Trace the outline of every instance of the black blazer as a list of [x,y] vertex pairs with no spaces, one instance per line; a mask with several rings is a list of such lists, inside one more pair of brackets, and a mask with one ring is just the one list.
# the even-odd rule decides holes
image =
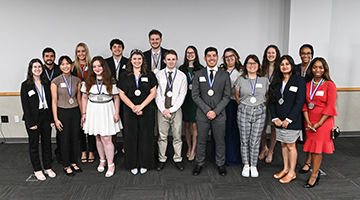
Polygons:
[[[26,122],[25,123],[26,128],[29,128],[35,126],[38,121],[39,108],[39,101],[38,92],[36,88],[34,83],[32,84],[28,84],[27,81],[24,81],[21,86],[21,101],[24,114],[22,119]],[[52,103],[51,98],[50,83],[47,83],[43,85],[45,94],[45,97],[48,105],[48,109],[45,110],[45,115],[49,121],[49,123],[53,123],[54,121],[53,119],[51,103]],[[34,94],[30,95],[29,97],[29,92]],[[34,91],[32,92],[29,91]]]
[[305,101],[306,91],[306,85],[305,80],[303,77],[296,75],[291,75],[284,89],[284,102],[281,106],[278,101],[281,97],[280,87],[276,92],[276,102],[270,102],[270,110],[272,119],[277,118],[283,121],[287,118],[293,121],[288,125],[287,129],[296,130],[301,130],[303,125],[302,117],[302,109],[304,105]]
[[[152,61],[151,60],[152,58],[151,53],[152,55],[151,49],[149,50],[144,52],[144,54],[148,68],[151,72],[152,68],[152,64],[151,66]],[[164,60],[165,56],[164,58],[164,55],[168,50],[161,47],[161,69],[167,68],[166,67],[166,65],[163,60]]]
[[[113,59],[113,56],[110,57],[105,59],[110,70],[112,78],[113,77],[116,81],[116,68],[115,63]],[[120,74],[124,72],[126,70],[126,66],[123,70],[123,66],[128,64],[129,60],[129,59],[123,56],[122,56],[120,60],[120,65],[118,73],[118,77],[120,78]]]

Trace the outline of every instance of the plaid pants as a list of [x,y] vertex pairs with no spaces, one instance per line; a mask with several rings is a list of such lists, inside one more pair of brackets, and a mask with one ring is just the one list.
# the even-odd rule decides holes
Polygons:
[[261,134],[263,130],[266,116],[266,105],[262,104],[258,106],[248,106],[240,103],[238,107],[237,120],[240,133],[241,152],[242,160],[243,164],[249,164],[252,166],[256,166],[258,160],[260,140]]

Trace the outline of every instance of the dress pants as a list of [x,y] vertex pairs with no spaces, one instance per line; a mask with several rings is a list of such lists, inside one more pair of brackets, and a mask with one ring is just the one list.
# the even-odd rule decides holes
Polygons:
[[95,137],[96,136],[92,135],[85,134],[83,129],[81,128],[79,131],[79,139],[80,151],[84,152],[85,151],[87,150],[86,139],[87,137],[88,147],[89,152],[95,152],[96,150],[96,144]]
[[240,134],[241,148],[241,152],[242,160],[243,164],[249,164],[256,167],[258,159],[260,142],[262,132],[265,124],[266,112],[266,105],[262,104],[258,106],[248,106],[240,103],[238,107],[238,113],[237,117]]
[[205,121],[199,121],[198,119],[197,124],[197,133],[198,131],[197,139],[196,154],[196,158],[197,164],[201,166],[203,165],[205,161],[206,147],[207,140],[210,129],[212,130],[212,133],[215,141],[216,153],[216,157],[215,155],[217,165],[220,166],[224,165],[225,161],[225,132],[226,122],[224,121],[209,120]]
[[59,137],[60,135],[61,149],[61,157],[63,166],[66,167],[71,166],[69,165],[73,163],[77,164],[78,150],[78,140],[79,136],[78,136],[80,129],[80,111],[79,107],[71,108],[66,109],[58,107],[58,118],[61,122],[63,126],[62,131],[58,131]]
[[181,154],[182,146],[181,132],[182,128],[182,112],[180,108],[179,110],[173,113],[171,113],[171,118],[168,119],[164,117],[162,113],[158,109],[157,114],[158,123],[159,135],[158,139],[159,153],[159,161],[162,162],[166,162],[167,159],[166,152],[167,147],[168,139],[169,128],[171,127],[171,129],[173,137],[173,142],[174,154],[173,158],[174,162],[181,162],[182,160]]
[[36,130],[32,130],[28,128],[26,129],[28,134],[29,148],[30,159],[33,167],[34,171],[38,171],[42,170],[39,153],[39,137],[41,137],[42,160],[43,161],[44,169],[50,169],[51,167],[51,159],[52,155],[51,144],[51,132],[50,121],[45,117],[47,116],[44,110],[39,110],[38,121],[36,122],[37,128]]

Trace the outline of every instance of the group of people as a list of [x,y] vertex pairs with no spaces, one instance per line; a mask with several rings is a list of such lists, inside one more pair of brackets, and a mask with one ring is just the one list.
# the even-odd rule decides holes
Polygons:
[[[132,174],[145,173],[150,169],[162,170],[167,160],[166,154],[169,130],[172,134],[174,151],[173,160],[176,166],[180,171],[184,170],[182,154],[182,133],[183,121],[187,148],[186,156],[189,161],[197,160],[192,175],[199,176],[205,163],[206,144],[211,130],[213,159],[217,166],[219,174],[223,176],[227,174],[225,166],[244,164],[241,174],[245,177],[258,177],[257,162],[264,159],[268,163],[272,162],[275,143],[280,140],[284,165],[282,171],[273,176],[282,183],[288,183],[297,178],[295,171],[297,159],[296,141],[306,138],[303,148],[309,155],[299,173],[304,173],[313,168],[311,176],[304,186],[308,188],[313,187],[319,182],[320,177],[319,170],[323,153],[333,153],[334,146],[329,133],[334,125],[336,94],[336,87],[329,76],[329,68],[325,59],[318,57],[313,59],[314,51],[312,45],[304,44],[299,51],[302,63],[296,66],[292,57],[288,55],[281,56],[277,46],[271,44],[265,49],[262,64],[255,54],[248,55],[242,64],[238,53],[232,48],[225,49],[222,57],[223,63],[218,67],[218,50],[214,47],[207,47],[204,52],[205,67],[201,65],[198,52],[195,46],[187,46],[183,64],[177,69],[178,56],[176,51],[162,48],[162,33],[157,30],[151,30],[148,35],[151,49],[144,52],[137,49],[132,49],[129,60],[122,55],[125,48],[124,43],[118,39],[113,39],[110,43],[111,57],[105,59],[98,55],[91,59],[89,50],[85,43],[80,43],[76,46],[74,63],[67,55],[59,57],[58,66],[54,64],[55,50],[46,47],[43,52],[44,66],[40,59],[32,59],[29,64],[27,80],[22,83],[21,94],[25,125],[29,136],[29,152],[35,175],[41,181],[46,179],[44,173],[53,178],[57,175],[51,168],[51,127],[55,126],[57,130],[57,148],[55,152],[58,161],[62,163],[66,175],[72,176],[82,171],[78,165],[79,143],[81,154],[81,162],[94,162],[96,149],[101,160],[96,170],[103,173],[107,167],[105,177],[112,177],[115,172],[114,155],[116,151],[116,135],[121,129],[124,138],[125,166]],[[158,132],[158,163],[155,163],[154,132]],[[39,137],[41,137],[43,164],[44,172],[41,166],[38,149]],[[268,148],[266,132],[268,124],[271,126],[270,144]],[[88,142],[88,155],[86,138]]]

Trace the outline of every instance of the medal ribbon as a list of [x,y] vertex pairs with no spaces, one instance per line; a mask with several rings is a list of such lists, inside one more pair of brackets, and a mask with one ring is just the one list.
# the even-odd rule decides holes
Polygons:
[[44,103],[44,97],[43,93],[44,89],[43,90],[43,85],[41,85],[41,95],[40,92],[36,84],[35,85],[35,86],[41,99],[42,103]]
[[54,71],[54,69],[50,70],[52,71],[51,76],[50,78],[49,75],[46,69],[45,68],[46,75],[49,81],[51,81],[53,77],[55,69]]
[[158,67],[159,62],[161,55],[161,48],[158,54],[158,58],[156,63],[155,60],[153,52],[152,55],[151,53],[153,61],[157,69]]
[[306,68],[304,73],[303,74],[302,65],[301,68],[301,76],[304,77],[305,77],[307,71],[311,62],[311,60]]
[[138,77],[138,79],[136,76],[134,72],[135,71],[133,71],[135,79],[137,90],[139,87],[139,80],[141,76],[141,70]]
[[70,97],[73,95],[71,95],[72,87],[72,77],[70,74],[70,88],[69,90],[69,86],[63,74],[62,77],[65,83]]
[[256,85],[258,78],[258,76],[256,76],[256,81],[255,79],[254,88],[252,85],[250,78],[249,79],[250,84],[252,92],[252,96],[254,96],[255,92]]
[[120,66],[121,60],[122,59],[120,59],[118,64],[116,68],[116,72],[117,72]]
[[169,90],[170,91],[171,91],[173,84],[177,74],[177,70],[175,70],[174,79],[173,77],[172,81],[171,85],[170,85],[166,71],[165,69],[164,72],[166,77],[167,83]]
[[284,94],[284,92],[283,88],[286,88],[284,87],[283,87],[283,83],[284,83],[283,81],[280,89],[281,94],[281,98],[283,98]]
[[188,71],[189,79],[190,83],[192,83],[193,77],[194,75],[189,72]]
[[[84,79],[84,74],[87,67],[87,64],[85,64],[84,68],[81,72],[81,75],[83,81]],[[80,69],[81,71],[81,67],[80,65]]]
[[315,94],[319,87],[322,83],[324,79],[321,79],[321,80],[315,89],[313,93],[313,85],[314,81],[312,80],[311,84],[310,93],[310,101],[312,101],[315,95]]
[[215,77],[215,75],[212,81],[211,83],[210,80],[209,76],[208,72],[209,74],[208,70],[206,70],[207,72],[207,77],[210,88],[211,90],[212,88],[214,83]]
[[96,78],[97,91],[98,89],[99,96],[101,94],[101,90],[102,90],[103,83],[102,82],[99,90],[99,86],[98,81]]
[[[269,74],[269,71],[270,71],[270,64],[268,68],[268,80],[271,81],[272,78],[275,70],[275,69],[273,71],[271,75]],[[270,76],[269,75],[270,75]]]
[[230,73],[229,71],[229,75],[230,77],[233,72],[235,68],[235,65],[231,71]]

